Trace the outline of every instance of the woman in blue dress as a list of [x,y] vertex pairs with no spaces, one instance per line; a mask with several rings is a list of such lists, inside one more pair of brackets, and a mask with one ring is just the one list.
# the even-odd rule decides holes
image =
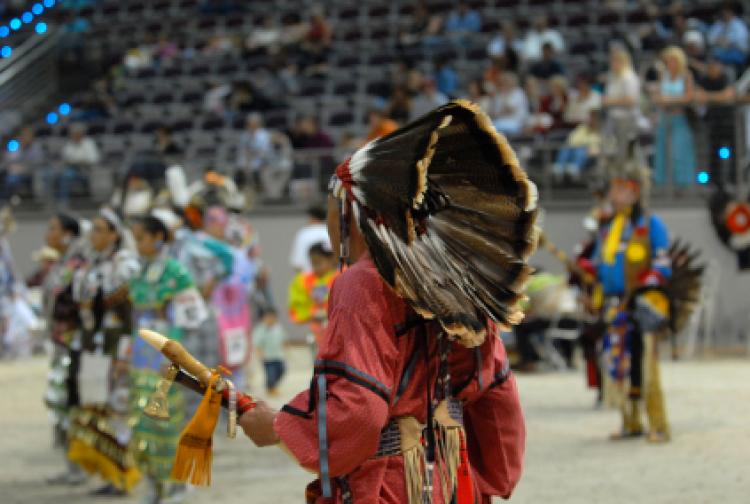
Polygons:
[[673,186],[682,189],[692,184],[696,167],[693,137],[685,110],[692,100],[693,88],[693,80],[688,68],[685,53],[679,47],[671,46],[663,51],[662,57],[665,67],[658,90],[653,99],[654,103],[660,108],[659,118],[656,133],[656,144],[654,177],[657,185],[664,185],[669,179],[668,173],[671,169],[671,178]]

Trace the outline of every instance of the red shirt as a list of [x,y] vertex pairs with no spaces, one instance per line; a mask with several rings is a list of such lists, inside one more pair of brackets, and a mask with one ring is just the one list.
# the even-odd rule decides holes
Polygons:
[[[416,328],[398,337],[395,328],[406,320],[409,308],[382,280],[371,259],[365,257],[340,276],[332,288],[329,300],[329,324],[317,358],[342,368],[374,385],[365,387],[339,374],[327,374],[327,429],[330,475],[334,477],[346,475],[355,504],[408,503],[402,455],[372,458],[378,447],[381,431],[392,417],[413,416],[424,424],[426,417],[427,370],[424,357],[418,360],[408,385],[397,403],[393,403],[402,374],[419,341]],[[525,444],[525,425],[513,376],[493,387],[493,383],[505,368],[507,357],[501,340],[488,332],[487,340],[480,348],[480,380],[473,378],[458,397],[464,404],[464,418],[469,455],[477,494],[482,496],[481,502],[489,504],[492,495],[508,497],[520,478]],[[306,417],[300,413],[308,410],[310,391],[303,391],[288,404],[297,412],[283,411],[277,415],[274,426],[277,434],[302,466],[313,471],[319,472],[318,426],[316,410]],[[464,383],[475,374],[475,351],[455,344],[450,353],[450,377],[454,384]],[[434,385],[437,358],[431,360],[430,386]],[[436,480],[434,503],[445,504]],[[430,337],[432,356],[437,338]],[[332,502],[342,502],[337,493]]]

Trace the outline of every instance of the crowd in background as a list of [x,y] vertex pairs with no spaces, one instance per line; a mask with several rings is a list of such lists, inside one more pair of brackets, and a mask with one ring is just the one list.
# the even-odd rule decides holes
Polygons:
[[[240,53],[243,59],[261,55],[270,59],[269,71],[260,72],[250,81],[226,81],[212,76],[202,97],[201,111],[223,122],[244,125],[231,166],[211,167],[234,175],[239,186],[250,185],[274,199],[289,195],[289,180],[313,175],[298,154],[313,149],[339,149],[339,159],[366,141],[389,132],[453,98],[466,98],[478,103],[487,112],[497,129],[519,144],[542,135],[556,151],[548,167],[555,181],[567,184],[582,180],[601,154],[618,150],[621,139],[639,137],[653,144],[652,164],[656,184],[670,183],[682,190],[694,185],[697,171],[706,171],[713,182],[723,183],[722,147],[734,151],[736,121],[733,104],[749,93],[750,73],[745,73],[750,55],[750,37],[740,2],[722,3],[711,24],[688,16],[682,2],[640,1],[649,21],[631,33],[612,33],[608,66],[599,68],[594,64],[583,70],[566,68],[564,61],[571,45],[543,13],[534,17],[525,33],[510,22],[503,23],[486,47],[486,63],[481,75],[465,75],[457,69],[450,50],[467,44],[483,27],[482,13],[459,1],[446,15],[433,13],[421,2],[398,33],[398,60],[382,70],[387,79],[367,106],[367,129],[330,132],[315,114],[299,110],[292,124],[265,126],[263,114],[288,106],[288,97],[298,93],[302,79],[327,76],[335,26],[328,20],[323,6],[314,7],[290,23],[268,15],[251,31],[241,36],[218,31],[205,43],[193,47],[165,36],[149,37],[120,56],[120,61],[85,93],[70,118],[83,124],[69,127],[70,140],[62,149],[62,166],[50,166],[35,144],[32,130],[22,131],[17,149],[4,154],[2,196],[31,193],[31,173],[38,170],[48,173],[45,186],[63,204],[72,194],[87,194],[91,170],[101,161],[95,143],[85,136],[84,124],[103,117],[117,117],[124,105],[117,93],[120,78],[146,68],[167,67],[176,61]],[[154,152],[168,162],[180,159],[186,147],[173,141],[168,126],[162,124],[154,134]],[[238,2],[201,2],[202,12],[214,14],[241,11]],[[323,164],[323,171],[330,170],[337,160],[329,157]],[[415,58],[414,54],[428,54],[429,64]],[[609,2],[608,7],[616,10],[619,2]]]

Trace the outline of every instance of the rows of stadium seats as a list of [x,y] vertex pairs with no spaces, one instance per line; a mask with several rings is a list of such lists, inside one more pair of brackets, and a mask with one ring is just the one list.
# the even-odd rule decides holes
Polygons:
[[[210,81],[219,80],[223,82],[252,81],[262,72],[267,72],[272,62],[265,56],[246,57],[240,50],[220,55],[203,56],[199,53],[191,60],[178,59],[169,64],[138,70],[123,79],[116,97],[121,108],[116,118],[91,122],[89,132],[101,145],[107,162],[127,162],[129,152],[150,144],[155,128],[167,124],[188,148],[186,157],[196,164],[232,162],[235,137],[243,125],[244,118],[223,119],[202,112],[201,105]],[[375,97],[387,97],[389,87],[387,67],[405,54],[397,50],[398,27],[408,20],[414,8],[412,2],[338,0],[326,3],[326,16],[334,30],[334,41],[329,61],[330,69],[325,78],[301,79],[298,95],[285,97],[283,105],[263,113],[270,128],[284,128],[301,112],[317,114],[325,128],[337,137],[347,130],[359,135],[365,128],[365,110]],[[93,25],[86,42],[106,46],[121,54],[148,38],[155,40],[162,35],[184,47],[202,48],[213,35],[245,36],[269,14],[279,17],[284,24],[299,22],[313,3],[294,0],[239,2],[243,10],[217,14],[205,12],[203,1],[195,0],[168,0],[152,2],[124,0],[109,1],[84,9],[81,13]],[[544,12],[565,37],[568,49],[561,59],[571,75],[583,69],[602,70],[606,57],[606,47],[615,28],[623,33],[646,20],[645,12],[636,6],[619,13],[606,11],[600,1],[543,0],[498,0],[468,2],[482,13],[483,29],[467,43],[441,50],[441,55],[450,56],[464,82],[480,73],[487,63],[486,44],[504,21],[513,20],[522,35],[534,15]],[[52,153],[65,136],[65,124],[52,127],[43,126],[37,131]],[[715,11],[715,1],[690,1],[692,16],[707,18]],[[429,53],[420,46],[408,54],[426,70],[430,70]],[[446,12],[453,4],[447,1],[429,1],[430,12]]]

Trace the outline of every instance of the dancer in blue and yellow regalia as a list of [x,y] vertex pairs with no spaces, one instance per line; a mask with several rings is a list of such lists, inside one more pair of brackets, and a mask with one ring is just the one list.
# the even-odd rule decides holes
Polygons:
[[610,221],[604,225],[597,241],[594,258],[598,279],[602,284],[609,327],[604,344],[605,395],[609,404],[618,406],[622,410],[623,425],[621,430],[611,436],[613,440],[640,436],[643,432],[640,410],[641,399],[645,401],[649,427],[648,441],[664,442],[669,440],[670,434],[661,387],[658,359],[659,336],[669,329],[669,301],[664,289],[671,275],[668,231],[662,219],[648,211],[646,205],[649,171],[632,157],[618,164],[610,179],[609,198],[614,213]]

